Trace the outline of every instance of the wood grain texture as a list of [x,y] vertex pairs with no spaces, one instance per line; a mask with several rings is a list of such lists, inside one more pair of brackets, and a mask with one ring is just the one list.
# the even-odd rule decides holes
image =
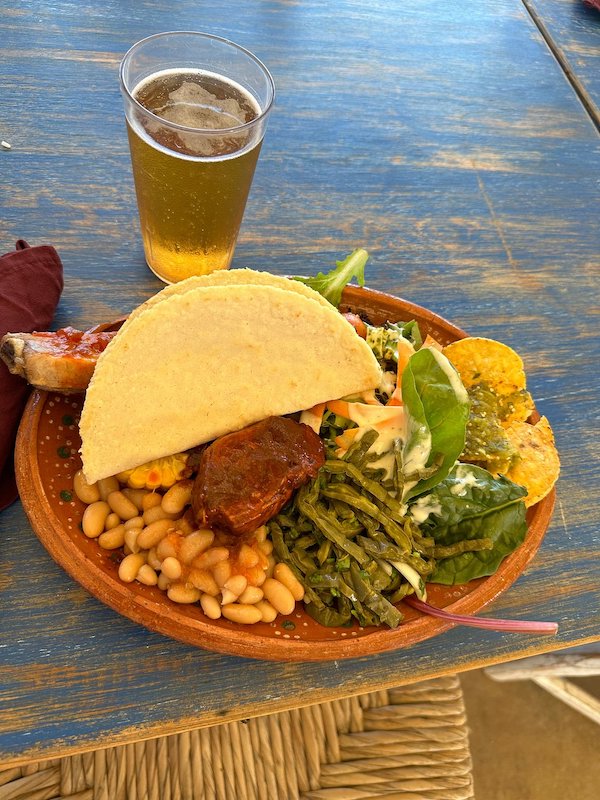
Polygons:
[[600,131],[600,11],[590,7],[580,0],[522,0],[549,45],[588,112]]
[[66,284],[55,324],[85,327],[121,316],[160,287],[143,261],[117,77],[119,59],[136,39],[166,29],[206,29],[244,44],[266,62],[276,79],[277,95],[233,264],[285,274],[314,273],[360,245],[369,248],[368,284],[426,306],[472,333],[501,339],[522,353],[536,404],[552,421],[563,464],[554,519],[538,555],[522,577],[489,610],[495,616],[555,620],[560,626],[557,638],[537,638],[457,628],[405,650],[329,664],[275,664],[207,653],[154,634],[117,615],[80,589],[45,553],[17,503],[0,515],[0,669],[0,765],[168,734],[223,720],[235,720],[499,662],[600,639],[598,448],[600,238],[598,228],[600,141],[596,128],[519,0],[474,0],[434,6],[414,0],[341,0],[334,4],[306,1],[138,3],[27,0],[4,12],[0,20],[0,89],[3,101],[0,137],[12,143],[12,151],[0,151],[0,240],[7,251],[18,237],[55,244],[64,261]]

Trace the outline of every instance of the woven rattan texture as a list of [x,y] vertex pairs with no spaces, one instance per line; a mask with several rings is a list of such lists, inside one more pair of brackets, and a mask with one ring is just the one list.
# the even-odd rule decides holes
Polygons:
[[458,677],[452,676],[266,716],[64,758],[0,772],[0,800],[367,800],[473,800],[471,762],[463,700]]

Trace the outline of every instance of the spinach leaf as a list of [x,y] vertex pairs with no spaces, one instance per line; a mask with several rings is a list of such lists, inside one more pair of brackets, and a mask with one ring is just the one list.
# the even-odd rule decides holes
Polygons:
[[[422,348],[412,355],[402,374],[402,398],[409,417],[408,435],[403,450],[403,469],[408,479],[404,499],[409,499],[428,490],[445,478],[457,460],[464,447],[469,409],[468,396],[456,371],[445,356],[433,348]],[[409,475],[433,464],[438,459],[439,467],[422,479],[410,482]]]
[[526,511],[523,499],[527,490],[502,476],[496,478],[483,468],[472,465],[458,464],[450,473],[428,496],[428,504],[433,510],[421,528],[429,536],[434,538],[436,545],[451,546],[466,539],[470,540],[487,538],[493,542],[492,548],[470,552],[465,552],[439,561],[429,581],[449,585],[461,583],[492,574],[496,571],[502,560],[523,542],[527,528],[525,515]]
[[294,280],[304,283],[316,291],[337,308],[340,303],[343,289],[355,277],[360,287],[364,286],[364,269],[369,256],[366,250],[358,248],[342,261],[336,262],[336,268],[325,274],[320,272],[313,277],[294,276]]

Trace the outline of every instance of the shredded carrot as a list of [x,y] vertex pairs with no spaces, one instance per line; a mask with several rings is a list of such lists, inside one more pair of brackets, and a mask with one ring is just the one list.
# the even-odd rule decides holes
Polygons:
[[403,372],[410,358],[414,353],[414,349],[407,341],[400,338],[398,341],[397,350],[398,356],[397,371],[396,386],[386,405],[389,406],[397,406],[402,405],[401,385]]
[[349,405],[348,401],[340,400],[331,400],[326,404],[328,409],[333,413],[346,418],[350,420]]
[[442,353],[444,347],[428,333],[423,343],[422,347],[425,347],[437,350]]
[[396,387],[387,402],[385,406],[399,406],[403,405],[401,397],[401,390],[397,387]]

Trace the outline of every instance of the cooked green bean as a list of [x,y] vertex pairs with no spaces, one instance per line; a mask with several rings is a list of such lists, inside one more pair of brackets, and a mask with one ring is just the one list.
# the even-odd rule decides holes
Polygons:
[[461,540],[451,545],[443,546],[438,545],[433,548],[433,556],[438,559],[442,559],[466,552],[474,552],[488,550],[492,549],[494,545],[490,538],[483,538],[479,539],[470,539]]

